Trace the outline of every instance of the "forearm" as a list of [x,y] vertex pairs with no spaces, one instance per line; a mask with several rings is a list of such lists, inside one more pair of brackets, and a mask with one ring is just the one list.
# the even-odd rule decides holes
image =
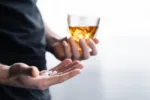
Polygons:
[[9,76],[9,69],[10,67],[6,65],[0,64],[0,84],[7,84],[7,80]]
[[46,25],[48,24],[45,24],[45,28],[46,42],[46,49],[47,51],[52,53],[57,59],[62,60],[67,57],[64,56],[65,51],[64,50],[64,46],[62,45],[63,41],[66,41],[67,37],[62,38],[62,37],[59,36],[50,30],[50,28]]
[[48,45],[50,45],[60,40],[62,38],[59,36],[50,29],[46,23],[44,23],[45,31],[46,41]]

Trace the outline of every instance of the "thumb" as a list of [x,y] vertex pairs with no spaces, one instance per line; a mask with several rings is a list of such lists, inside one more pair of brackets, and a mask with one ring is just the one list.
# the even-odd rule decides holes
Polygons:
[[10,75],[22,75],[20,74],[25,75],[36,77],[39,73],[38,69],[36,67],[32,66],[31,67],[23,63],[17,63],[13,65],[12,65],[10,69]]
[[31,73],[31,76],[35,77],[39,76],[40,73],[37,67],[33,66],[32,66],[28,69],[26,69],[30,71],[28,72]]

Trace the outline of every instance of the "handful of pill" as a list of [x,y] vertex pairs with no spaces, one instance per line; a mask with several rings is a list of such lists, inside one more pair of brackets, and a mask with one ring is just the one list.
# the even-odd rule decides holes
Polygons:
[[57,74],[57,71],[50,71],[43,73],[42,76],[52,76]]

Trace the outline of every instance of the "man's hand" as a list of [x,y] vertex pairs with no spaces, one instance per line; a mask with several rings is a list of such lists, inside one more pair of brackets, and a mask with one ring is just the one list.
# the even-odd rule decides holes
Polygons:
[[[60,40],[52,44],[50,45],[52,46],[48,46],[51,48],[52,52],[55,56],[57,58],[60,60],[63,60],[67,58],[71,58],[73,60],[83,60],[87,59],[91,56],[97,55],[98,51],[97,52],[96,44],[97,44],[100,42],[96,39],[91,40],[93,39],[91,39],[87,41],[86,41],[82,39],[79,40],[79,45],[81,49],[82,50],[79,50],[77,45],[73,39],[74,38],[68,38],[70,39],[64,38],[66,39]],[[92,50],[90,51],[89,52],[89,47]]]
[[65,60],[55,67],[51,69],[50,70],[51,71],[55,71],[59,72],[55,75],[51,76],[43,76],[42,74],[48,71],[48,70],[46,70],[39,72],[39,71],[36,67],[32,66],[29,66],[23,63],[17,63],[11,66],[9,69],[8,75],[6,75],[7,77],[3,83],[4,84],[13,86],[18,87],[24,88],[37,89],[44,90],[55,84],[61,83],[64,82],[69,79],[72,78],[80,73],[80,71],[83,67],[83,65],[79,63],[81,62],[76,61],[72,62],[73,61],[68,59],[66,60]]
[[[72,38],[66,39],[68,38],[61,39],[61,37],[59,36],[50,29],[46,23],[44,23],[45,27],[45,33],[47,46],[47,50],[52,53],[53,53],[56,58],[60,60],[65,60],[63,59],[69,58],[73,60],[83,60],[87,59],[91,56],[93,56],[97,54],[98,52],[96,46],[99,42],[97,39],[91,39],[86,41],[82,39],[80,39],[79,44],[79,45],[81,49],[82,50],[78,50],[78,47],[74,40]],[[91,52],[89,52],[89,48],[91,48]]]

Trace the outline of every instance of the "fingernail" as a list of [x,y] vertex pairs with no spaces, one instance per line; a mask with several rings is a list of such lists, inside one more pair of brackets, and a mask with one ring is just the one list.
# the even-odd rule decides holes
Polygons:
[[69,46],[68,45],[66,41],[63,41],[63,45],[65,46]]
[[83,70],[79,69],[79,73],[78,74],[82,73],[82,71]]
[[91,44],[93,42],[92,39],[89,39],[88,42],[89,43]]
[[80,39],[80,42],[84,42],[84,39]]

